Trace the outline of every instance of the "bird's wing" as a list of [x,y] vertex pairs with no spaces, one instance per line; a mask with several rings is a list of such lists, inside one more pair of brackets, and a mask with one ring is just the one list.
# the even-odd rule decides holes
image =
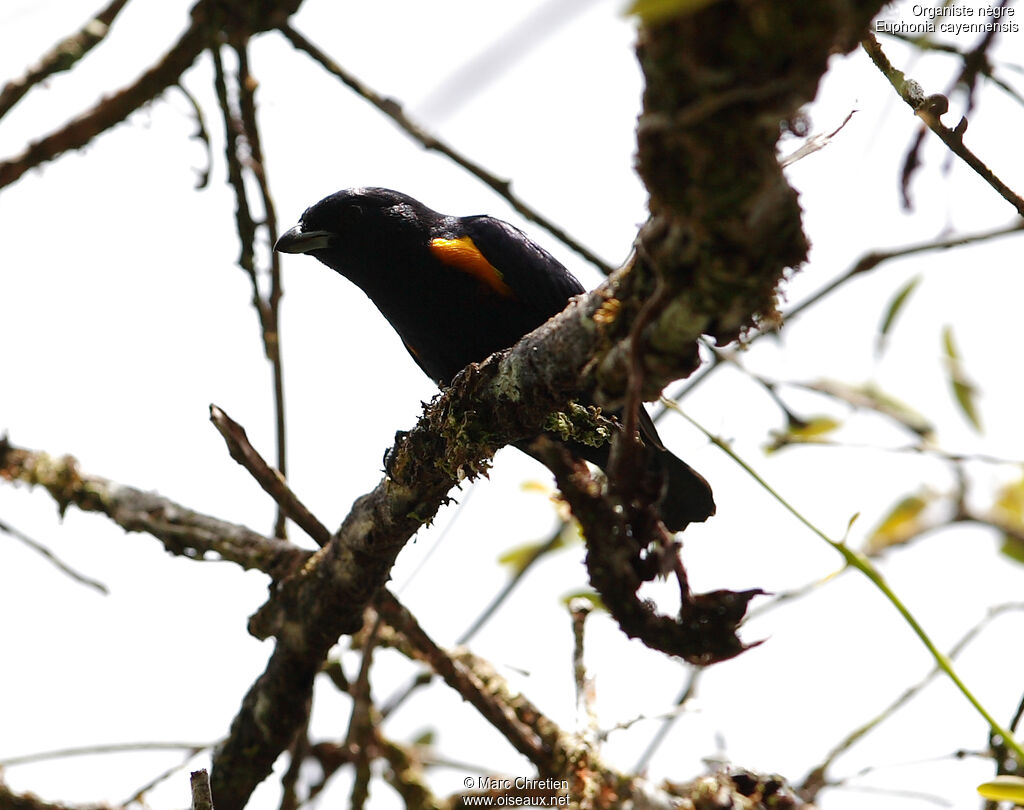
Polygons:
[[470,216],[461,220],[467,235],[489,264],[499,272],[502,280],[512,290],[516,297],[548,318],[564,309],[570,297],[586,291],[577,279],[554,257],[527,237],[523,232],[506,222],[487,216]]

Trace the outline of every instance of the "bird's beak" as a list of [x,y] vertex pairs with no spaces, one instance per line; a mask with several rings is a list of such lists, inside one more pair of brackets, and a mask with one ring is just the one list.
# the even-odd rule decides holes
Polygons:
[[306,253],[329,247],[332,235],[329,231],[319,230],[304,230],[301,222],[282,234],[274,246],[274,251],[297,254]]

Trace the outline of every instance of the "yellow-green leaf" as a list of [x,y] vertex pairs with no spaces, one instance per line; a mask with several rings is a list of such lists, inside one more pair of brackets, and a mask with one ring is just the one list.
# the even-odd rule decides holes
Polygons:
[[516,574],[520,573],[532,564],[543,554],[562,544],[558,542],[547,549],[548,541],[528,543],[513,547],[499,556],[498,560],[499,564],[508,567]]
[[887,393],[874,384],[868,383],[859,389],[864,396],[868,398],[872,405],[878,412],[886,415],[898,421],[908,429],[925,439],[934,433],[934,428],[924,416],[907,404]]
[[879,332],[876,344],[876,354],[880,355],[884,347],[885,341],[894,324],[897,317],[921,279],[919,275],[913,278],[902,287],[891,300],[886,310],[879,328]]
[[998,518],[1002,521],[1019,527],[1024,528],[1024,476],[1017,480],[1003,486],[998,492],[993,508]]
[[923,416],[906,404],[885,392],[872,382],[861,385],[851,385],[834,380],[822,379],[806,385],[811,390],[821,392],[845,402],[858,409],[867,408],[888,416],[919,435],[926,438],[933,433],[933,427]]
[[993,508],[995,519],[1008,528],[1004,534],[1000,549],[1001,553],[1017,562],[1024,563],[1024,543],[1021,539],[1021,535],[1024,531],[1024,477],[1000,487]]
[[549,484],[540,482],[535,480],[527,480],[520,486],[523,492],[539,494],[546,496],[551,502],[555,509],[557,517],[563,522],[572,522],[572,515],[571,510],[567,503],[562,499],[560,493]]
[[433,745],[436,739],[436,732],[432,729],[428,728],[419,733],[412,741],[414,746],[428,746]]
[[1024,544],[1019,535],[1008,534],[1004,534],[1000,548],[1000,553],[1012,560],[1019,563],[1024,564]]
[[932,496],[910,495],[898,502],[883,519],[866,542],[866,550],[868,554],[876,553],[892,546],[902,544],[919,532],[922,527],[920,519]]
[[585,600],[591,604],[595,610],[607,612],[607,609],[598,593],[592,590],[587,589],[585,590],[576,591],[563,595],[560,601],[568,607],[574,599],[581,599]]
[[578,525],[574,520],[564,523],[558,535],[553,539],[526,543],[509,549],[499,556],[498,560],[499,564],[511,568],[514,574],[519,574],[542,556],[566,547],[570,543],[580,540],[581,536]]
[[646,23],[658,22],[672,16],[692,14],[718,0],[633,0],[627,8],[625,12],[627,16],[634,15],[639,17]]
[[837,429],[842,424],[838,420],[825,416],[818,416],[802,422],[791,425],[788,431],[790,435],[806,439],[820,437],[829,433]]
[[943,328],[942,337],[943,346],[946,357],[950,360],[955,362],[959,362],[959,355],[953,335],[952,326],[947,325]]
[[980,420],[976,405],[977,388],[968,380],[964,372],[961,359],[954,339],[952,327],[947,325],[943,330],[942,340],[946,358],[950,384],[956,401],[966,419],[978,433],[982,431]]
[[834,418],[826,416],[816,416],[806,420],[798,421],[792,420],[787,424],[786,432],[772,432],[772,441],[766,446],[766,452],[774,452],[790,444],[803,443],[812,443],[839,428],[842,423]]
[[979,416],[977,412],[975,401],[977,390],[972,384],[953,378],[952,383],[955,398],[965,417],[974,428],[980,433],[982,429]]
[[1005,775],[996,777],[989,781],[978,786],[977,791],[984,798],[991,801],[1010,801],[1020,804],[1024,803],[1024,778],[1016,776]]

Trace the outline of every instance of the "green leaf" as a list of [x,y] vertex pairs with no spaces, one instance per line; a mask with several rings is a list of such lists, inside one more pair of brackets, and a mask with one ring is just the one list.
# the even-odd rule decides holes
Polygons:
[[993,506],[996,513],[1000,520],[1024,528],[1024,475],[1021,478],[1000,488]]
[[955,343],[952,327],[948,325],[943,329],[942,338],[950,384],[956,401],[966,419],[976,431],[983,432],[976,406],[977,388],[969,381],[964,372],[960,356]]
[[840,426],[841,422],[833,418],[825,416],[818,416],[790,426],[788,431],[790,435],[796,436],[804,439],[817,438],[832,432]]
[[872,554],[905,542],[918,533],[923,526],[919,518],[932,499],[932,495],[910,495],[898,502],[882,520],[866,542],[866,553]]
[[550,550],[547,541],[521,544],[510,549],[499,556],[498,560],[499,564],[510,568],[515,574],[519,574],[535,562],[538,557]]
[[1024,563],[1024,542],[1020,539],[1024,531],[1024,477],[1001,487],[992,508],[996,520],[1006,527],[1000,549],[1002,554],[1017,562]]
[[806,385],[808,389],[826,394],[847,403],[856,409],[870,409],[889,417],[923,438],[927,438],[934,432],[934,428],[923,416],[908,405],[888,394],[872,382],[861,385],[851,385],[834,380],[822,379]]
[[764,449],[769,453],[774,452],[791,444],[804,443],[813,443],[839,428],[843,424],[834,418],[826,416],[816,416],[806,420],[797,421],[792,420],[788,423],[785,432],[772,431],[772,440]]
[[861,387],[861,391],[872,403],[872,407],[879,412],[896,420],[909,430],[924,438],[930,437],[934,432],[934,427],[924,416],[909,405],[890,395],[873,384],[869,383]]
[[1008,558],[1018,563],[1024,564],[1024,543],[1018,535],[1004,534],[1002,540],[999,551]]
[[968,383],[954,379],[952,383],[955,398],[962,411],[969,422],[976,431],[981,432],[982,430],[979,417],[976,410],[975,400],[976,390],[974,386]]
[[428,728],[419,733],[412,741],[413,746],[429,746],[433,745],[436,739],[436,734],[435,730]]
[[601,597],[596,591],[586,589],[584,590],[576,591],[563,595],[560,601],[568,607],[574,599],[582,599],[590,602],[595,610],[606,612],[608,611]]
[[1016,776],[1005,775],[996,777],[989,781],[978,786],[977,791],[984,798],[991,801],[1012,801],[1018,804],[1024,803],[1024,778]]
[[952,326],[946,325],[943,329],[942,336],[943,346],[946,357],[953,362],[959,362],[959,355],[953,335]]
[[883,352],[887,338],[894,324],[897,317],[921,279],[920,275],[914,277],[901,288],[891,300],[886,310],[879,328],[879,332],[876,342],[875,350],[876,356]]
[[499,556],[498,563],[512,569],[513,574],[518,575],[535,562],[542,556],[566,547],[571,542],[581,539],[578,525],[573,521],[568,521],[563,526],[557,537],[540,541],[525,543],[507,550]]
[[656,23],[673,16],[692,14],[718,0],[633,0],[624,12],[628,16],[636,15],[645,23]]

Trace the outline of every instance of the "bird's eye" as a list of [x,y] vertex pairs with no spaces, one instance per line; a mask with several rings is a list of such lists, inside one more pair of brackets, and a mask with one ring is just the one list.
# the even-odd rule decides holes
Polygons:
[[350,204],[343,209],[342,216],[347,221],[357,220],[362,218],[364,212],[362,206],[355,204]]

